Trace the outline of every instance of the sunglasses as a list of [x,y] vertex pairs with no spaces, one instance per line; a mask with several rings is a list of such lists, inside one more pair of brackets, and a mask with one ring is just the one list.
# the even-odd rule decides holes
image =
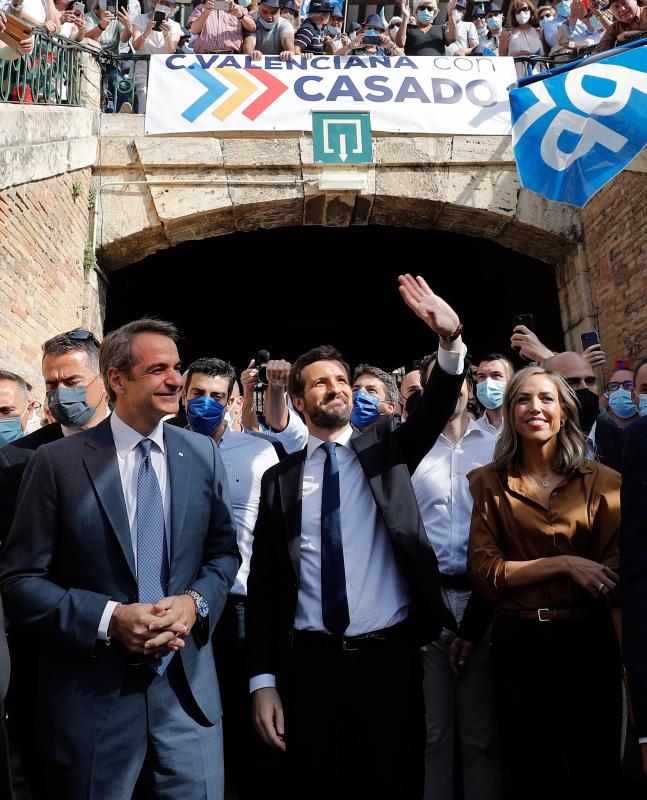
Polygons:
[[66,333],[65,336],[70,339],[74,341],[86,341],[91,340],[98,349],[100,347],[100,343],[91,331],[81,329]]

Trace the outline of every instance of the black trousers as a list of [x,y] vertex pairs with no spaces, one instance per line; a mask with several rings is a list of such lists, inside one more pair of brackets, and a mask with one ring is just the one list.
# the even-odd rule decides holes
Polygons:
[[279,767],[279,753],[268,747],[255,732],[252,722],[248,672],[246,663],[244,633],[244,598],[230,595],[212,638],[223,709],[223,723],[225,778],[228,789],[235,789],[238,800],[272,800],[285,797],[281,787]]
[[597,619],[539,622],[500,617],[494,621],[492,647],[496,710],[500,729],[505,800],[560,800],[599,797],[618,797],[620,792],[621,675],[619,649],[610,618]]
[[333,651],[301,644],[296,636],[292,655],[289,687],[284,698],[289,792],[287,797],[297,800],[361,800],[420,800],[423,791],[425,726],[421,660],[418,647],[405,635],[377,644],[369,650],[351,652]]

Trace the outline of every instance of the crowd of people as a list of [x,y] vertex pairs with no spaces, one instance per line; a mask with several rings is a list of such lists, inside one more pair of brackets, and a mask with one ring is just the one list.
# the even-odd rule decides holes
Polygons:
[[[587,52],[608,50],[647,30],[647,9],[637,0],[543,0],[507,0],[484,2],[469,0],[403,0],[393,8],[399,12],[388,20],[383,12],[369,15],[363,22],[347,23],[348,13],[341,0],[195,0],[184,29],[175,19],[179,7],[175,0],[142,1],[146,12],[137,0],[89,0],[89,4],[72,0],[0,0],[0,34],[10,13],[71,41],[96,40],[105,54],[116,59],[106,71],[105,110],[145,113],[146,103],[147,63],[143,60],[132,61],[126,56],[183,53],[212,54],[245,54],[256,60],[267,54],[286,60],[298,55],[463,56],[511,56],[522,60],[516,65],[519,76],[540,68],[537,57],[575,56]],[[13,59],[29,53],[33,47],[33,36],[16,43],[0,45],[0,59]]]
[[145,317],[98,338],[83,328],[56,334],[42,345],[43,409],[29,383],[7,368],[0,371],[0,582],[10,648],[0,634],[0,687],[6,713],[0,713],[0,794],[3,798],[127,800],[144,797],[222,800],[225,776],[240,800],[346,798],[464,800],[619,797],[625,724],[623,686],[630,695],[628,737],[639,737],[647,769],[647,513],[647,358],[608,366],[600,344],[579,352],[552,352],[523,324],[500,347],[529,364],[518,370],[503,352],[473,353],[479,335],[421,278],[399,277],[401,299],[420,320],[420,353],[438,348],[405,373],[362,363],[352,370],[333,346],[316,347],[293,360],[252,361],[240,373],[210,350],[183,370],[174,324]]

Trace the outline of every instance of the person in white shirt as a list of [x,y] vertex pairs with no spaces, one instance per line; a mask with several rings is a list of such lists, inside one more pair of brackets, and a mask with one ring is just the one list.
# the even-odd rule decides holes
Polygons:
[[241,799],[274,796],[278,789],[278,768],[276,754],[264,745],[254,732],[251,723],[250,701],[245,664],[246,656],[244,634],[245,603],[254,529],[258,513],[262,477],[266,470],[279,461],[272,443],[232,430],[224,419],[234,402],[235,371],[232,365],[218,358],[201,358],[189,365],[182,397],[190,430],[212,438],[218,447],[228,478],[232,504],[237,530],[237,542],[242,561],[214,634],[213,643],[223,705],[223,733],[225,745],[225,770],[227,777]]
[[[141,14],[132,21],[132,41],[135,52],[139,54],[174,54],[183,31],[180,26],[173,18],[178,6],[169,0],[159,0],[156,5],[148,14]],[[148,61],[136,61],[134,75],[138,104],[138,113],[145,113],[147,100]],[[167,11],[166,19],[157,26],[154,21],[155,11],[159,6],[163,6]]]
[[466,413],[472,375],[468,373],[453,413],[437,441],[421,462],[412,477],[412,483],[427,535],[438,560],[441,584],[455,623],[452,629],[445,627],[440,637],[423,648],[424,684],[427,732],[424,800],[453,800],[455,795],[454,776],[454,744],[459,744],[461,755],[463,795],[466,800],[497,800],[500,795],[500,772],[497,756],[488,631],[492,613],[487,603],[474,596],[467,575],[467,553],[472,507],[467,474],[473,469],[491,462],[497,438],[480,428]]
[[503,422],[502,405],[505,388],[515,372],[512,362],[506,357],[499,353],[491,353],[482,357],[476,372],[476,394],[479,401],[485,408],[485,413],[478,419],[476,424],[484,430],[497,436],[501,433]]
[[467,0],[457,0],[456,6],[452,12],[456,24],[457,38],[453,43],[445,45],[445,51],[446,55],[459,56],[469,55],[474,48],[479,45],[479,36],[473,22],[468,22],[464,20],[467,6]]

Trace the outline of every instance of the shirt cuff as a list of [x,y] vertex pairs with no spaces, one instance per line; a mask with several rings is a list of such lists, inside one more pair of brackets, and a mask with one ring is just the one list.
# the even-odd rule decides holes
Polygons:
[[463,342],[461,351],[448,351],[439,346],[437,359],[439,365],[443,371],[449,374],[458,375],[462,374],[464,370],[464,363],[467,352],[467,347]]
[[117,601],[108,601],[102,615],[97,633],[97,639],[104,641],[109,641],[108,630],[109,624],[113,613],[115,609],[119,604]]
[[261,674],[250,678],[250,694],[261,688],[276,688],[276,679],[274,675],[270,674]]
[[643,744],[647,743],[647,737],[640,737],[638,740],[639,744]]

